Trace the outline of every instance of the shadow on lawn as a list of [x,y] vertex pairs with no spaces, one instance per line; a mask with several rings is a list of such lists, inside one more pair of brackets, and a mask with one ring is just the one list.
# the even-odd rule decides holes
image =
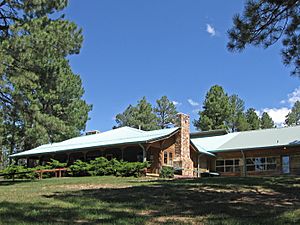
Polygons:
[[[202,179],[146,182],[139,186],[120,188],[105,188],[60,192],[42,196],[57,203],[56,205],[37,203],[38,204],[0,202],[0,220],[5,224],[11,224],[15,221],[23,221],[29,223],[44,224],[42,223],[61,224],[144,224],[148,223],[173,224],[201,223],[203,218],[207,218],[205,223],[215,224],[300,224],[300,218],[279,218],[277,217],[288,211],[299,209],[299,195],[300,187],[293,184],[299,184],[299,180],[295,178],[295,182],[290,182],[291,178],[232,178]],[[274,192],[257,192],[253,185],[269,188]],[[247,188],[244,192],[241,188]],[[59,205],[69,205],[63,207]]]
[[21,183],[34,182],[31,180],[0,180],[0,186],[6,186],[13,185]]
[[[111,212],[110,210],[102,208],[98,210],[92,207],[83,210],[79,204],[78,207],[72,207],[68,208],[62,207],[52,206],[49,204],[36,203],[32,204],[26,203],[21,203],[1,202],[0,205],[1,210],[0,213],[0,224],[40,224],[38,225],[47,224],[108,224],[115,223],[119,221],[114,218],[118,218],[121,220],[126,220],[135,218],[135,214],[127,212]],[[85,218],[85,215],[90,214],[88,213],[100,214],[108,218],[98,219],[96,218],[91,220]]]

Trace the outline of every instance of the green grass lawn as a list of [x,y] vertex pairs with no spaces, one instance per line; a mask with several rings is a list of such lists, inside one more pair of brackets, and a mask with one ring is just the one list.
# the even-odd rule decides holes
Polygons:
[[156,180],[143,178],[86,177],[82,178],[54,178],[37,181],[18,181],[14,182],[6,181],[0,181],[0,224],[229,224],[300,224],[300,177],[234,178],[206,178],[190,180]]

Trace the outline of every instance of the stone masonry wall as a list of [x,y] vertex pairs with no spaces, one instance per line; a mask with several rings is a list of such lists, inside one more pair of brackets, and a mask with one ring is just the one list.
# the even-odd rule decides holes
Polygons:
[[176,135],[175,146],[175,150],[174,167],[182,168],[182,175],[185,176],[193,176],[193,163],[190,156],[190,118],[189,116],[182,113],[180,113],[176,116],[178,116],[177,126],[181,127],[180,128],[180,132]]

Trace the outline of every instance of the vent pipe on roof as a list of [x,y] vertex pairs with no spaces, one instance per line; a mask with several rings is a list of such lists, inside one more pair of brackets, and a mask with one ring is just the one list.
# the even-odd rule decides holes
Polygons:
[[97,134],[101,133],[100,132],[99,130],[93,130],[85,132],[85,136]]

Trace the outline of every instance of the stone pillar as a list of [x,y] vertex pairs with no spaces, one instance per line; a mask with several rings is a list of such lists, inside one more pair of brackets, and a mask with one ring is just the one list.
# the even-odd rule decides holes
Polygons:
[[178,116],[177,122],[176,126],[180,127],[180,132],[176,135],[175,146],[175,150],[174,167],[181,168],[182,170],[182,175],[185,176],[193,176],[193,163],[190,156],[190,118],[187,114],[180,113],[176,115]]

